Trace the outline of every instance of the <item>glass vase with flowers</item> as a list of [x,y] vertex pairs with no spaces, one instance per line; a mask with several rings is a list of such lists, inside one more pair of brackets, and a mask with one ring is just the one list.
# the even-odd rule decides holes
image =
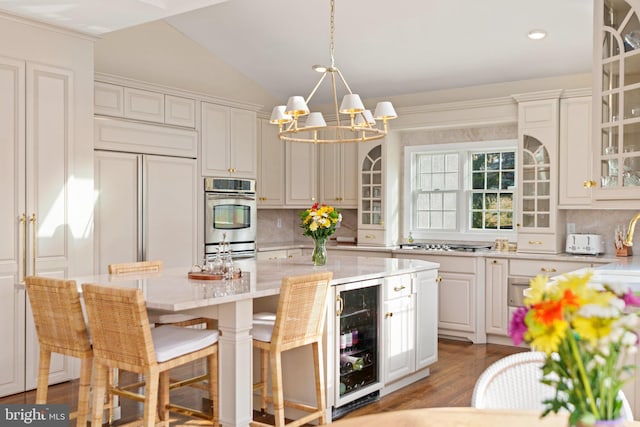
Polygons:
[[311,237],[314,241],[314,250],[312,256],[313,265],[320,266],[325,265],[327,260],[326,243],[327,238],[334,234],[337,226],[342,220],[342,215],[338,210],[331,206],[320,204],[316,202],[312,207],[301,212],[300,215],[301,222],[300,227],[304,230],[302,235]]
[[556,388],[554,397],[543,401],[545,408],[542,416],[564,410],[569,411],[569,426],[617,425],[610,423],[619,421],[622,426],[622,401],[619,393],[624,383],[632,378],[634,365],[629,364],[629,356],[637,352],[638,338],[636,331],[638,319],[635,307],[640,306],[640,298],[624,283],[603,284],[591,282],[592,273],[588,272],[583,275],[568,274],[551,282],[545,275],[534,278],[525,292],[525,306],[517,309],[510,322],[509,334],[516,345],[527,342],[533,350],[546,352],[547,356],[543,366],[541,382]]

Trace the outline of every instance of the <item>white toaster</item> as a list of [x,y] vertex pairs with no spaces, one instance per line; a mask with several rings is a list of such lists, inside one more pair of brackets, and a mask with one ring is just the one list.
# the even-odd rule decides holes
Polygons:
[[605,253],[604,240],[600,234],[568,234],[566,241],[566,252],[572,254],[576,254],[595,255]]

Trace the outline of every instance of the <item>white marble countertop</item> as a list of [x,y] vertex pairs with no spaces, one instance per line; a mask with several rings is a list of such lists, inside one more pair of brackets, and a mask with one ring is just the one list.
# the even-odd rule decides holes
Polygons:
[[144,273],[116,276],[106,274],[72,278],[80,285],[84,283],[93,283],[129,287],[143,288],[147,308],[174,311],[194,309],[279,294],[282,277],[307,274],[324,271],[333,271],[332,285],[337,285],[439,268],[439,264],[421,260],[340,256],[336,255],[328,258],[327,266],[314,267],[309,256],[303,256],[274,260],[241,260],[236,262],[243,273],[243,277],[229,281],[221,280],[193,280],[188,278],[189,268],[168,268],[159,273]]

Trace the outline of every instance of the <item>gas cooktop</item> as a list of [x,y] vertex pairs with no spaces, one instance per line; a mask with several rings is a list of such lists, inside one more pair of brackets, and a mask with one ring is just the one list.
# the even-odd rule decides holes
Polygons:
[[492,244],[473,244],[451,243],[408,243],[399,245],[401,249],[411,249],[429,251],[455,251],[472,252],[488,250],[492,248]]

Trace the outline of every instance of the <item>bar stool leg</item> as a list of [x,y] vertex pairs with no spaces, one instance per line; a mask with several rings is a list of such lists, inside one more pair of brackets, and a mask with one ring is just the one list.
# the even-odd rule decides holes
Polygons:
[[271,362],[272,390],[272,396],[274,412],[275,424],[276,427],[285,427],[284,404],[282,370],[282,360],[280,352],[271,352],[270,358]]
[[39,372],[37,382],[36,400],[35,404],[45,404],[47,400],[48,386],[48,377],[50,368],[51,352],[42,348],[41,347],[39,357]]
[[104,401],[107,390],[108,367],[99,363],[94,361],[94,365],[93,369],[94,379],[92,408],[92,414],[91,427],[100,427],[102,424],[102,420],[104,405]]
[[260,405],[261,411],[264,416],[267,410],[267,393],[269,361],[269,355],[266,350],[260,349],[260,368],[261,372],[260,387],[261,401]]
[[89,405],[91,381],[92,369],[92,358],[83,358],[81,361],[81,369],[79,383],[79,390],[76,426],[86,426],[89,413]]
[[312,345],[316,386],[317,406],[322,412],[321,416],[319,420],[319,424],[326,424],[326,411],[324,379],[322,346],[318,342],[314,342]]

